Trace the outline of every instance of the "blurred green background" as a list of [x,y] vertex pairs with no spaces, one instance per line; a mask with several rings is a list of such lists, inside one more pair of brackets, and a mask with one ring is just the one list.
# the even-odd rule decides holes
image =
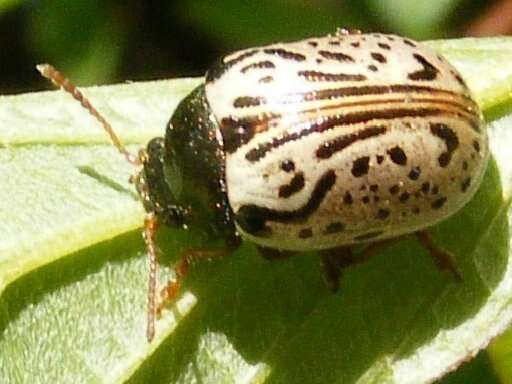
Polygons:
[[500,2],[476,0],[228,0],[220,1],[192,0],[171,1],[96,0],[0,0],[0,93],[17,93],[49,86],[38,77],[34,69],[36,63],[51,62],[79,84],[84,85],[185,76],[202,75],[212,62],[221,55],[239,48],[282,40],[291,40],[309,36],[326,34],[341,26],[358,28],[367,31],[393,32],[419,39],[462,36],[491,8]]
[[[39,62],[50,62],[59,68],[80,85],[102,84],[127,81],[203,75],[211,63],[219,56],[240,48],[282,40],[291,40],[334,32],[337,27],[357,28],[366,31],[392,32],[418,39],[428,39],[506,33],[512,30],[512,1],[452,0],[236,0],[213,1],[199,0],[164,1],[104,0],[0,0],[0,94],[18,93],[51,87],[47,82],[40,78],[34,67]],[[493,371],[490,355],[485,351],[445,379],[441,383],[499,383]]]

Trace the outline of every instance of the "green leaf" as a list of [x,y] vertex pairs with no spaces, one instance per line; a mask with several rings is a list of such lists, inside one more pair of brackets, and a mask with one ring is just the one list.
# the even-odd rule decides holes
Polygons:
[[101,82],[113,77],[121,57],[125,28],[126,24],[112,21],[118,17],[118,10],[104,2],[97,0],[90,0],[86,2],[69,0],[54,1],[50,0],[39,0],[37,6],[29,8],[28,19],[30,43],[35,51],[43,58],[51,57],[59,67],[63,68],[77,82],[87,81],[88,83]]
[[[491,338],[504,330],[512,317],[512,276],[510,242],[512,174],[512,136],[508,127],[512,102],[506,90],[512,80],[512,38],[434,42],[460,69],[492,122],[490,126],[493,159],[475,199],[456,215],[432,229],[438,242],[455,254],[464,282],[455,284],[451,275],[439,272],[425,252],[413,239],[401,241],[366,263],[351,267],[344,274],[339,294],[330,294],[323,284],[318,257],[310,253],[277,262],[264,261],[250,243],[223,259],[197,264],[187,279],[185,292],[176,305],[158,321],[156,341],[149,345],[145,340],[145,304],[147,273],[144,245],[138,231],[144,214],[127,179],[134,170],[122,159],[87,113],[59,91],[0,98],[0,218],[0,376],[8,382],[153,382],[172,383],[207,382],[416,383],[436,380],[487,345]],[[179,99],[201,80],[191,79],[90,88],[84,90],[133,149],[143,145],[150,137],[163,134],[164,126]],[[164,228],[158,235],[162,265],[172,265],[183,249],[199,242],[192,234]],[[162,284],[172,272],[162,267]],[[500,103],[500,114],[490,112]]]
[[441,36],[443,27],[442,25],[446,18],[457,6],[461,0],[436,0],[425,2],[414,2],[406,0],[368,0],[369,8],[375,11],[377,15],[383,23],[387,24],[390,29],[415,38],[421,38]]
[[221,6],[213,2],[198,0],[187,0],[170,4],[170,13],[181,20],[185,25],[194,25],[195,29],[228,47],[243,47],[263,44],[274,41],[296,39],[300,37],[306,38],[314,34],[331,33],[339,26],[349,27],[356,26],[361,27],[368,23],[364,16],[366,15],[359,5],[355,7],[332,0],[322,1],[321,4],[314,2],[294,2],[292,7],[287,1],[279,2],[270,0],[250,1],[224,0]]
[[10,10],[23,3],[23,0],[0,0],[0,14],[4,13]]

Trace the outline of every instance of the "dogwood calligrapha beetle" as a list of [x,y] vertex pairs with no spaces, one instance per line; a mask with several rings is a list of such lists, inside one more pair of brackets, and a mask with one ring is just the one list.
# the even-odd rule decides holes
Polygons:
[[[175,297],[191,262],[201,257],[209,257],[236,247],[241,238],[255,243],[268,258],[282,253],[316,250],[322,255],[330,288],[336,289],[340,268],[354,259],[350,249],[355,244],[376,242],[414,233],[440,264],[457,273],[447,254],[433,245],[424,229],[457,212],[475,193],[486,167],[489,151],[481,113],[459,73],[440,55],[422,44],[396,35],[362,34],[357,31],[339,30],[336,34],[289,43],[281,43],[239,51],[224,57],[207,72],[204,82],[179,104],[166,128],[165,137],[154,138],[138,156],[129,153],[120,142],[110,126],[71,83],[49,65],[37,66],[42,74],[69,92],[102,123],[115,145],[132,164],[142,167],[133,181],[148,213],[144,233],[150,259],[148,340],[154,336],[154,316],[167,301]],[[157,259],[154,235],[160,224],[188,229],[226,240],[226,249],[191,250],[184,255],[175,267],[176,277],[163,291],[163,304],[155,305],[155,280]]]

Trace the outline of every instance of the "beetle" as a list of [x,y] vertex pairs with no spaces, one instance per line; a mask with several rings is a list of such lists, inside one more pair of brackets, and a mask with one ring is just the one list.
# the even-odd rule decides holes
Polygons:
[[[341,269],[354,262],[363,260],[391,241],[407,234],[415,234],[441,267],[460,277],[448,253],[435,245],[425,229],[457,212],[474,194],[483,176],[489,156],[487,136],[481,113],[462,77],[442,56],[420,43],[396,35],[380,34],[362,34],[358,31],[340,29],[335,34],[288,43],[279,43],[235,52],[219,60],[206,74],[205,81],[182,100],[167,125],[164,137],[153,138],[137,155],[127,152],[110,125],[70,81],[47,63],[36,67],[43,75],[68,92],[99,120],[115,146],[140,171],[132,179],[147,212],[143,234],[150,257],[147,340],[154,338],[154,318],[166,304],[175,298],[191,264],[197,259],[221,255],[237,248],[242,239],[255,243],[266,258],[277,258],[302,251],[318,251],[322,257],[329,287],[334,291],[338,288]],[[208,238],[226,240],[224,249],[188,249],[175,266],[176,277],[162,290],[160,302],[156,303],[157,250],[154,238],[159,225],[183,228],[202,233]],[[355,256],[351,249],[358,244],[370,244]]]

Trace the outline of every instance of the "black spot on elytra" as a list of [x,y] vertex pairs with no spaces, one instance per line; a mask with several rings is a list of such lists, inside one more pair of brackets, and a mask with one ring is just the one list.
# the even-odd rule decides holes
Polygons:
[[418,214],[420,213],[420,209],[418,207],[414,207],[412,211],[414,214]]
[[296,61],[300,62],[306,60],[306,58],[303,54],[295,52],[290,51],[282,48],[267,48],[263,50],[264,53],[272,55],[276,55],[284,59]]
[[273,81],[275,79],[271,76],[267,76],[263,77],[259,79],[259,83],[269,83]]
[[365,156],[357,159],[353,162],[352,170],[351,171],[354,177],[360,177],[368,173],[369,169],[369,160],[370,160],[369,156]]
[[389,192],[393,195],[397,194],[399,191],[399,186],[395,184],[391,188],[390,186]]
[[446,203],[447,199],[446,197],[440,197],[432,202],[431,207],[434,209],[438,209],[442,208],[445,203]]
[[324,233],[327,234],[331,234],[338,233],[344,231],[345,227],[345,226],[343,223],[339,222],[332,222],[326,226]]
[[372,52],[371,55],[372,59],[380,63],[386,63],[387,61],[386,57],[380,53],[376,52]]
[[349,205],[351,205],[353,203],[353,199],[351,193],[347,191],[346,192],[344,195],[343,200],[344,204]]
[[354,240],[359,241],[369,240],[374,238],[378,237],[383,234],[383,231],[373,231],[354,237]]
[[464,192],[468,189],[471,183],[471,177],[468,177],[462,182],[461,187],[461,191]]
[[278,197],[282,198],[287,198],[303,189],[303,188],[305,184],[304,174],[302,172],[298,172],[300,173],[295,174],[289,184],[286,184],[279,187]]
[[254,106],[258,106],[266,102],[264,98],[260,97],[245,96],[241,96],[236,98],[233,104],[234,108],[244,108]]
[[422,69],[408,74],[408,78],[412,80],[421,81],[430,81],[435,80],[439,72],[439,70],[421,55],[417,53],[414,53],[413,56],[417,62],[421,64],[423,68]]
[[419,166],[416,166],[412,167],[409,173],[408,177],[412,180],[416,180],[420,177],[421,173],[421,169]]
[[376,72],[377,70],[378,72],[378,67],[372,64],[367,67],[370,71]]
[[467,161],[465,159],[462,164],[462,169],[465,171],[468,169],[469,165]]
[[397,146],[395,146],[387,151],[391,159],[395,164],[400,165],[406,165],[407,161],[407,157],[405,153],[401,147]]
[[275,68],[275,64],[271,61],[265,60],[266,61],[261,61],[249,64],[241,68],[240,71],[241,73],[245,73],[251,70],[256,69],[271,69]]
[[312,229],[310,228],[306,228],[299,231],[298,236],[299,238],[304,239],[309,238],[313,236]]
[[318,46],[318,42],[314,41],[308,41],[308,44],[313,47],[317,47]]
[[451,157],[449,152],[443,152],[438,158],[438,162],[441,167],[447,167],[451,160]]
[[378,203],[380,200],[379,196],[374,196],[374,203]]
[[407,45],[411,46],[412,47],[416,47],[416,44],[412,41],[408,39],[403,39],[403,42]]
[[337,40],[331,40],[327,43],[329,43],[329,45],[338,46],[340,45],[340,42]]
[[317,58],[316,61],[319,65],[321,63],[324,61],[321,59]]
[[436,185],[434,185],[431,191],[431,192],[433,195],[437,195],[439,192],[439,187]]
[[355,62],[355,60],[350,56],[341,52],[335,52],[324,50],[320,50],[318,53],[323,57],[327,59],[335,60],[341,62]]
[[370,186],[370,190],[373,192],[377,192],[379,187],[377,186],[379,185],[374,184]]
[[395,41],[394,37],[390,36],[386,36],[386,38],[390,41]]
[[259,52],[258,48],[253,50],[247,51],[242,53],[236,57],[230,60],[224,61],[224,59],[219,60],[218,62],[209,69],[206,75],[205,83],[210,83],[220,78],[226,72],[235,65],[240,62],[247,58],[252,56]]
[[377,212],[377,219],[384,220],[389,217],[390,213],[391,212],[387,209],[380,208]]
[[428,182],[424,182],[421,187],[421,191],[424,193],[428,193],[430,189],[430,183]]
[[362,200],[363,203],[368,204],[370,201],[370,197],[367,195],[363,197]]
[[430,129],[431,133],[439,138],[445,142],[446,147],[446,151],[441,154],[438,158],[438,162],[441,167],[445,167],[448,166],[451,160],[453,152],[457,149],[459,145],[459,141],[456,133],[444,123],[430,123]]
[[390,45],[389,45],[385,43],[379,42],[378,45],[380,48],[387,50],[390,50],[391,49]]
[[479,153],[480,151],[480,143],[476,140],[474,140],[472,144],[473,144],[473,149],[474,147],[475,151]]
[[400,202],[404,203],[408,201],[410,197],[410,194],[407,192],[402,192],[404,193],[400,194],[399,198]]
[[351,45],[352,46],[355,48],[361,47],[360,46],[360,42],[352,42]]
[[286,172],[293,172],[295,169],[295,163],[291,160],[286,160],[281,163],[281,169]]
[[380,155],[377,155],[376,158],[378,164],[381,164],[384,160],[384,156]]

